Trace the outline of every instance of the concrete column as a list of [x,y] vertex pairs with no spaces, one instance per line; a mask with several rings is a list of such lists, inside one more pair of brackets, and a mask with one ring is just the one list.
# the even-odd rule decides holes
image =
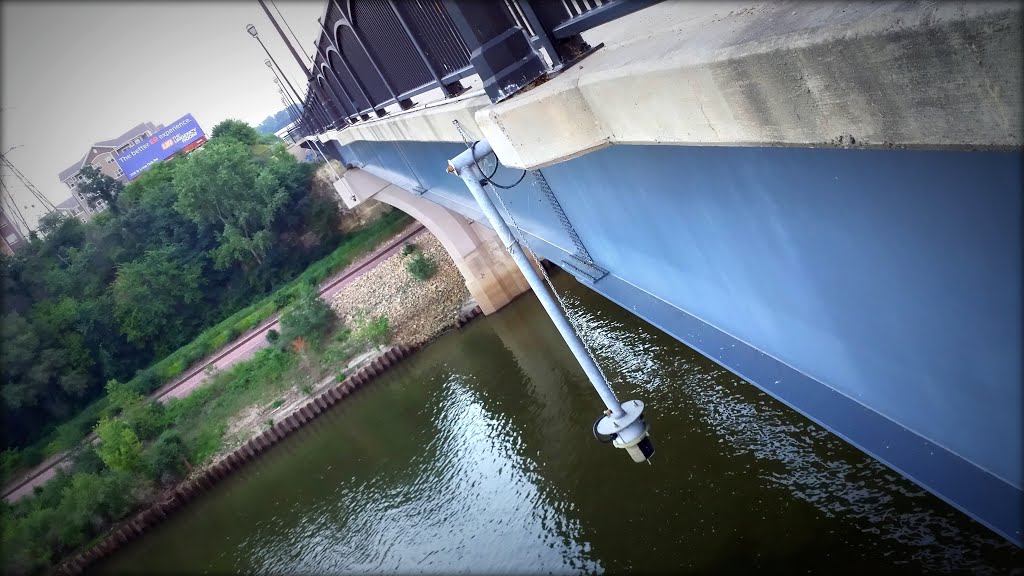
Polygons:
[[490,314],[502,308],[516,297],[530,289],[526,280],[502,245],[497,235],[490,229],[475,223],[470,227],[477,235],[477,246],[475,250],[459,259],[453,259],[466,281],[467,287],[485,314]]
[[424,225],[442,244],[463,276],[468,290],[485,314],[490,314],[502,308],[519,295],[529,290],[529,285],[501,243],[497,235],[489,228],[376,176],[364,170],[350,169],[335,186],[342,200],[351,209],[370,199],[393,206],[411,215]]

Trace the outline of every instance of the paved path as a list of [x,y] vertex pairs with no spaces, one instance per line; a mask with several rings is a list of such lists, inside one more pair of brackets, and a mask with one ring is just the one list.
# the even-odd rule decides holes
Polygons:
[[[164,402],[187,395],[201,385],[207,376],[207,368],[211,365],[219,370],[225,370],[235,363],[249,359],[259,350],[269,346],[264,334],[269,330],[277,328],[280,313],[276,313],[256,327],[202,360],[180,377],[166,384],[149,396],[154,399]],[[415,221],[386,244],[322,283],[319,294],[327,301],[354,280],[400,250],[405,242],[422,232],[425,228]],[[70,465],[65,451],[51,456],[20,478],[5,487],[3,496],[6,501],[12,502],[32,493],[34,488],[43,484],[55,475],[58,470]],[[95,442],[94,434],[86,439]]]

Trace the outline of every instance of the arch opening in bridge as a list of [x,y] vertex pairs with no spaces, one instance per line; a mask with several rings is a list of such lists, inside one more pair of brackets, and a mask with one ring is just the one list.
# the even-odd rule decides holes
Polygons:
[[529,290],[529,285],[495,233],[489,228],[441,206],[365,170],[349,169],[335,186],[347,207],[352,208],[369,198],[392,206],[408,214],[424,225],[444,247],[464,278],[468,290],[485,314],[490,314],[502,308],[516,297]]

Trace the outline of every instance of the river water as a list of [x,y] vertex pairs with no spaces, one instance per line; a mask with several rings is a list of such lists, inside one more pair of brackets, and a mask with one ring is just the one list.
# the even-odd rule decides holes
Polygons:
[[770,570],[791,572],[966,571],[977,573],[1019,573],[1022,552],[903,478],[680,343],[561,274],[555,280],[621,399],[645,400],[656,452],[651,465],[633,463],[623,451],[596,443],[589,427],[604,408],[534,297],[527,294],[501,312],[446,335],[289,438],[96,568],[103,573],[410,573],[414,572],[565,573]]

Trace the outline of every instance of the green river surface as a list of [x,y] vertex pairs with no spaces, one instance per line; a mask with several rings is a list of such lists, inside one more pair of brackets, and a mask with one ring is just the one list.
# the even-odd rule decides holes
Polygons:
[[534,296],[526,294],[504,310],[444,336],[288,438],[163,523],[95,567],[99,573],[542,573],[779,571],[792,572],[926,572],[1021,573],[1022,552],[938,499],[701,355],[564,275],[555,281],[621,399],[643,399],[656,450],[651,465],[633,463],[623,451],[595,442],[590,428],[604,407]]

